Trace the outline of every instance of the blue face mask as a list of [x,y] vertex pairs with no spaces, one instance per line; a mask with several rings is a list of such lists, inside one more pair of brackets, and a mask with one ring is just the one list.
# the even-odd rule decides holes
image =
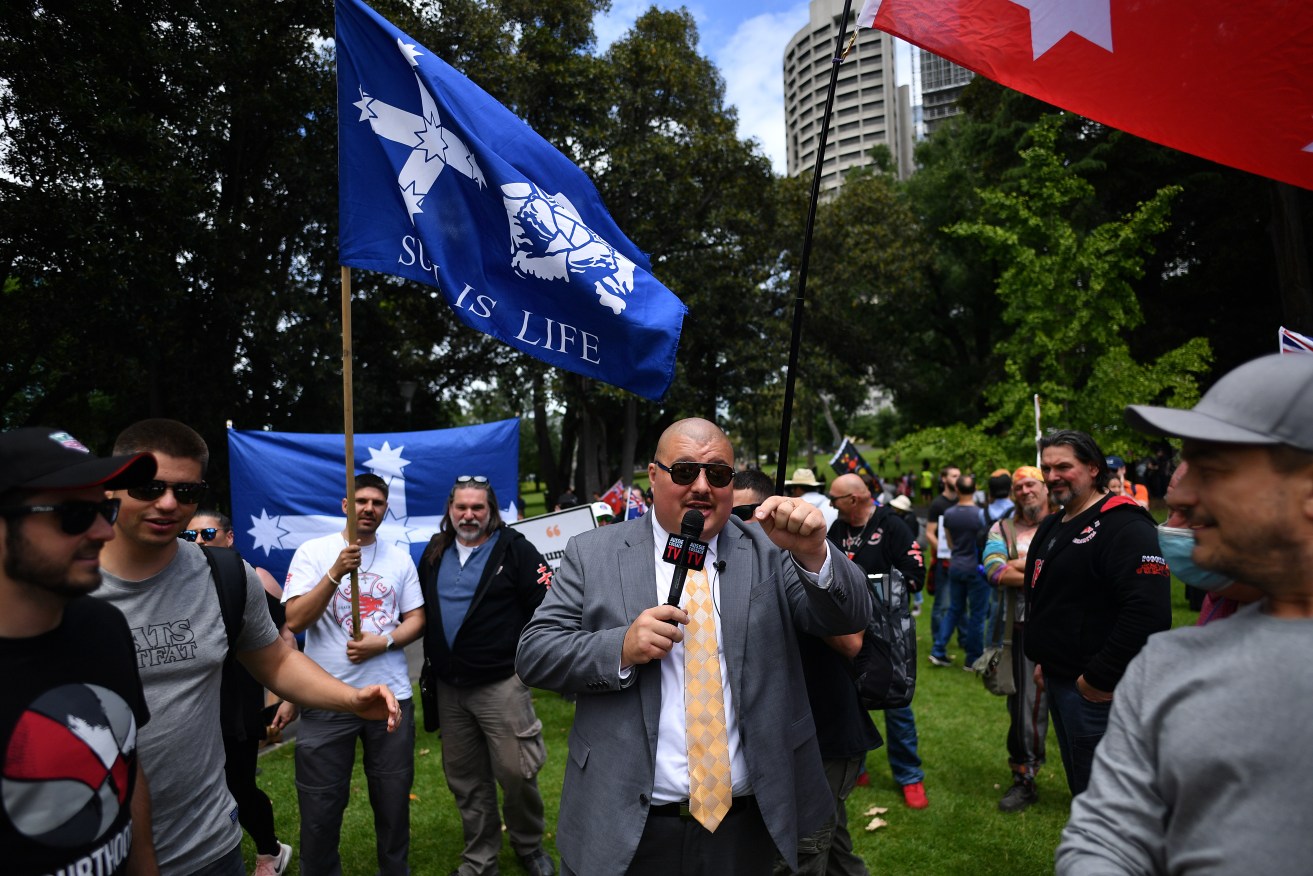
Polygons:
[[1187,584],[1208,592],[1217,592],[1232,583],[1232,579],[1221,573],[1199,567],[1192,561],[1192,553],[1195,546],[1195,535],[1192,529],[1158,525],[1160,550],[1174,575]]

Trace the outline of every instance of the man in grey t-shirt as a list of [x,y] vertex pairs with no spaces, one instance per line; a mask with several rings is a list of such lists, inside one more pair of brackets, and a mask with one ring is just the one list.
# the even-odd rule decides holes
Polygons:
[[[209,450],[200,435],[177,420],[151,419],[132,425],[118,437],[115,453],[151,452],[157,460],[156,481],[114,493],[121,503],[114,539],[102,550],[103,586],[95,595],[116,605],[126,617],[136,646],[138,667],[153,720],[138,734],[142,760],[152,791],[154,838],[161,873],[245,876],[235,805],[225,785],[219,704],[222,665],[230,647],[208,562],[198,545],[178,541],[205,492],[203,477]],[[333,678],[306,657],[278,641],[258,578],[247,564],[243,626],[234,643],[239,661],[262,683],[281,696],[296,703],[387,720],[393,729],[400,715],[396,699],[384,685],[355,689]]]
[[1182,453],[1190,468],[1175,489],[1174,506],[1184,511],[1195,544],[1187,561],[1261,590],[1262,600],[1219,622],[1155,634],[1133,660],[1116,688],[1106,733],[1097,748],[1088,789],[1076,798],[1057,853],[1058,874],[1162,873],[1255,874],[1307,872],[1313,853],[1313,834],[1307,829],[1307,805],[1313,778],[1313,748],[1306,743],[1313,717],[1313,549],[1313,357],[1276,354],[1252,361],[1223,376],[1191,411],[1135,405],[1126,410],[1127,423],[1146,432],[1185,438]]

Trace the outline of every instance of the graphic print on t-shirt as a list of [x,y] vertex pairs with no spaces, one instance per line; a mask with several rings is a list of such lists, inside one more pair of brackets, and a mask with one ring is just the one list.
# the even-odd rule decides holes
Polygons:
[[[395,605],[395,586],[385,582],[378,574],[367,572],[358,572],[358,584],[360,592],[360,608],[362,632],[382,635],[396,628],[398,622],[387,608]],[[352,619],[350,585],[349,576],[344,576],[341,584],[335,592],[332,604],[334,619],[349,636],[352,632]]]
[[6,815],[17,831],[32,840],[53,847],[73,847],[97,841],[114,823],[128,803],[131,758],[136,746],[137,727],[131,708],[117,693],[97,685],[66,684],[44,692],[22,713],[5,748],[0,793]]
[[139,670],[160,665],[194,659],[197,653],[196,636],[189,616],[174,621],[131,628]]

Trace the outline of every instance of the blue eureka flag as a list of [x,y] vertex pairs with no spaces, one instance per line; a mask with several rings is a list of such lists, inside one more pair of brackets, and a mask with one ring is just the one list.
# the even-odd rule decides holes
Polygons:
[[671,385],[685,305],[651,275],[650,262],[617,227],[588,177],[559,151],[472,82],[358,0],[336,0],[339,117],[340,264],[397,275],[438,287],[461,322],[553,365],[659,400]]
[[[230,430],[228,434],[235,546],[250,564],[269,570],[281,584],[296,548],[304,541],[345,529],[342,501],[346,493],[343,435]],[[488,476],[506,521],[514,520],[518,483],[519,419],[511,419],[477,426],[430,431],[354,435],[355,472],[376,474],[389,484],[389,508],[377,538],[409,550],[417,564],[426,545],[441,523],[449,493],[458,475]]]

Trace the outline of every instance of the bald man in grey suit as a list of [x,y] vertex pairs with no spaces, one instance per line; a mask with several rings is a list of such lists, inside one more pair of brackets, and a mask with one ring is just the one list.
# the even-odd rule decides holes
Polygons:
[[[556,833],[564,874],[693,874],[754,876],[770,872],[776,852],[795,867],[797,842],[832,814],[833,802],[821,765],[795,638],[796,628],[820,637],[863,630],[872,608],[862,572],[826,541],[824,518],[814,506],[780,497],[768,497],[747,525],[731,517],[733,453],[727,438],[713,423],[695,419],[676,422],[662,435],[649,471],[654,498],[652,511],[641,519],[594,530],[571,540],[549,593],[521,636],[516,669],[526,684],[578,695]],[[689,510],[704,515],[703,540],[710,544],[706,568],[717,617],[733,803],[713,832],[690,817],[683,676],[685,610],[666,604],[673,568],[657,559]]]

